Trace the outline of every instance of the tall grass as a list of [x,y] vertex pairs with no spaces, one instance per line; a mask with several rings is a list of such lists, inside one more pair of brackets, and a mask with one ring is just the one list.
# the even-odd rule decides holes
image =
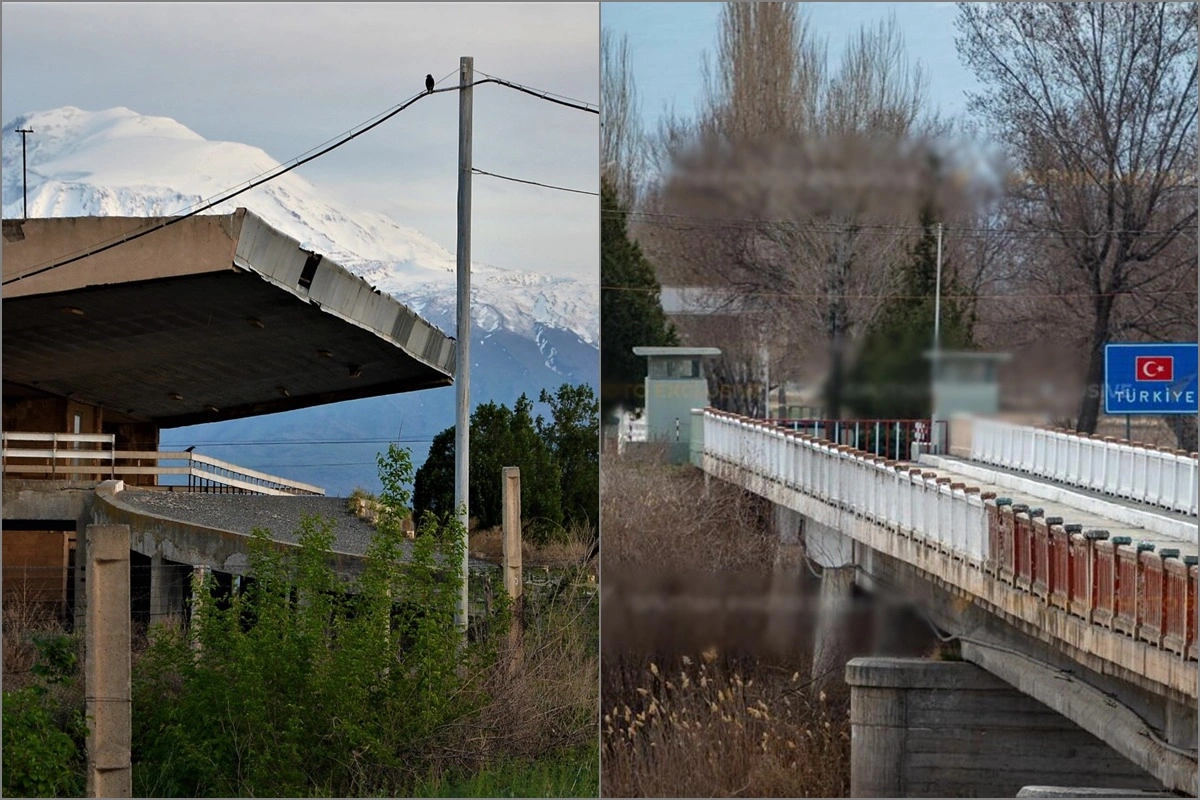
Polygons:
[[604,748],[604,789],[606,796],[841,797],[848,793],[849,729],[844,701],[812,693],[795,671],[790,678],[771,674],[769,669],[758,668],[756,677],[744,677],[740,671],[728,669],[711,650],[697,661],[685,656],[670,672],[651,663],[634,697],[606,708],[603,720]]
[[845,796],[849,789],[848,698],[819,693],[810,682],[811,638],[816,583],[777,542],[766,503],[727,484],[705,479],[697,470],[648,461],[620,459],[607,454],[602,467],[603,580],[601,788],[605,796],[631,797],[698,796]]

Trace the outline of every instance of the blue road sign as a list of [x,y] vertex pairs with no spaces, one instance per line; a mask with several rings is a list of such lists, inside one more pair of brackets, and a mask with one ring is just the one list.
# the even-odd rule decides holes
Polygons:
[[1104,408],[1106,414],[1196,414],[1198,410],[1198,347],[1196,343],[1115,343],[1105,345],[1105,384]]

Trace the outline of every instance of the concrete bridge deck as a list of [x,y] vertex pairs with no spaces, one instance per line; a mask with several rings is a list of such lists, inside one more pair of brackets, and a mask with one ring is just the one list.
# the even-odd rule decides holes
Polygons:
[[1022,504],[1032,508],[1042,508],[1046,517],[1061,517],[1065,524],[1077,523],[1085,530],[1093,529],[1108,530],[1111,537],[1128,536],[1135,542],[1148,542],[1155,545],[1155,549],[1172,548],[1179,550],[1180,556],[1197,555],[1200,550],[1197,539],[1198,531],[1196,519],[1187,515],[1119,497],[1110,496],[1046,480],[1035,480],[1014,470],[1008,470],[957,458],[924,455],[916,466],[926,467],[939,477],[949,477],[952,483],[962,483],[979,487],[982,492],[1010,498],[1014,505]]
[[[962,656],[1072,720],[1174,791],[1196,792],[1197,607],[1196,518],[1186,511],[1193,502],[1185,484],[1194,467],[1183,455],[1148,450],[1131,458],[1141,471],[1132,483],[1122,461],[1113,470],[1103,442],[1089,442],[1095,459],[1051,462],[1047,469],[1008,470],[961,460],[923,455],[918,463],[894,461],[751,419],[709,409],[695,412],[691,458],[707,473],[774,502],[781,536],[801,535],[804,547],[833,579],[831,587],[843,586],[847,575],[866,589],[900,589],[962,647]],[[1076,479],[1055,481],[1054,469]],[[1105,474],[1115,486],[1103,492]],[[1160,493],[1155,482],[1169,477]]]

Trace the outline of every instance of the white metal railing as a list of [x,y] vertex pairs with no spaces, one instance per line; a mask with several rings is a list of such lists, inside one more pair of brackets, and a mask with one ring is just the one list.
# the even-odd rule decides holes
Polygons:
[[976,418],[972,420],[971,460],[1003,467],[1068,485],[1084,488],[1197,516],[1198,493],[1196,457],[1183,452],[1117,440],[1110,437],[1098,438],[1057,429],[1022,426],[995,420]]
[[115,437],[111,434],[77,434],[4,432],[2,446],[3,471],[5,475],[75,480],[103,480],[133,476],[181,476],[187,480],[186,488],[193,491],[231,491],[267,495],[324,495],[324,490],[319,487],[246,468],[193,452],[115,450]]
[[982,567],[989,551],[987,515],[979,489],[937,478],[906,463],[892,461],[772,425],[709,409],[703,412],[703,454],[751,473],[776,484],[813,497],[898,532],[919,539]]

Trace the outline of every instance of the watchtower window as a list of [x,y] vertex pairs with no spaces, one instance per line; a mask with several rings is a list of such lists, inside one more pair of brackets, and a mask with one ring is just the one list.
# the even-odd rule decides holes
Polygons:
[[652,358],[649,363],[649,377],[653,379],[691,379],[703,377],[700,368],[700,358]]

